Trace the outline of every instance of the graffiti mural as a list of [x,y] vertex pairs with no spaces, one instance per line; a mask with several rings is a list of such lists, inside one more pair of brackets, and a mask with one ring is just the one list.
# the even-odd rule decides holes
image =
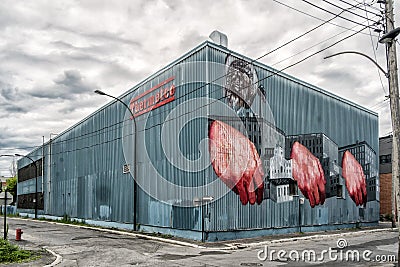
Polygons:
[[[267,144],[261,141],[264,135],[269,133],[261,131],[269,126],[262,112],[257,112],[265,109],[265,92],[259,81],[255,68],[251,63],[229,56],[226,60],[226,82],[222,90],[227,105],[233,109],[241,120],[241,123],[232,123],[233,118],[228,117],[212,120],[209,129],[209,150],[214,172],[229,188],[239,196],[242,205],[251,204],[261,204],[264,198],[264,188],[274,188],[273,195],[268,194],[271,199],[279,202],[292,200],[291,196],[297,194],[298,190],[308,199],[311,207],[324,204],[326,197],[339,197],[343,195],[343,187],[339,182],[344,179],[345,187],[354,203],[359,206],[365,205],[367,201],[366,177],[362,165],[349,150],[342,151],[341,166],[338,165],[338,148],[331,145],[326,144],[324,150],[322,135],[309,138],[305,141],[305,135],[291,136],[286,137],[287,141],[286,153],[287,159],[279,155],[279,151],[283,150],[277,142]],[[323,136],[324,140],[331,142],[328,137]],[[271,151],[275,151],[272,156],[267,154]]]

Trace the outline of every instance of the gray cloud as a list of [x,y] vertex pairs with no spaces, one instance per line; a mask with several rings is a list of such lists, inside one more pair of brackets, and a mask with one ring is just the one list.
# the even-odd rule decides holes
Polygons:
[[78,70],[67,70],[61,75],[53,80],[54,85],[46,88],[36,88],[28,93],[34,97],[40,98],[59,99],[74,99],[80,95],[90,93],[99,87],[93,83],[86,81]]

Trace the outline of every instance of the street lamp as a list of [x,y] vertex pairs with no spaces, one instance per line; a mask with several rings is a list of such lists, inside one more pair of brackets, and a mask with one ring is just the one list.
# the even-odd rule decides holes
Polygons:
[[137,193],[137,180],[136,182],[137,176],[137,124],[136,119],[130,107],[124,102],[120,99],[118,98],[103,92],[99,90],[94,90],[95,93],[100,95],[107,96],[116,100],[125,106],[129,111],[131,115],[131,119],[133,120],[134,124],[135,131],[134,136],[134,149],[135,147],[134,156],[133,170],[134,180],[134,207],[133,205],[134,210],[133,217],[133,221],[134,231],[138,230],[137,229],[137,204],[138,200]]
[[[5,241],[7,238],[7,188],[6,186],[4,193],[5,193],[4,198],[4,235],[3,237]],[[0,155],[0,157],[13,157],[13,155]],[[0,183],[0,193],[2,188]]]
[[385,43],[383,44],[391,43],[400,33],[400,27],[398,27],[390,31],[385,34],[379,39],[379,43]]
[[[28,159],[32,161],[35,167],[35,197],[34,201],[35,205],[35,219],[37,219],[38,207],[38,175],[38,171],[36,162],[30,157],[25,155],[17,154],[15,154],[15,156],[28,158]],[[43,180],[43,177],[42,178]]]
[[377,62],[367,55],[356,51],[345,51],[337,53],[327,56],[323,58],[326,59],[339,55],[346,54],[355,54],[363,56],[367,58],[378,67],[379,70],[384,73],[387,78],[389,77],[388,71],[387,73]]

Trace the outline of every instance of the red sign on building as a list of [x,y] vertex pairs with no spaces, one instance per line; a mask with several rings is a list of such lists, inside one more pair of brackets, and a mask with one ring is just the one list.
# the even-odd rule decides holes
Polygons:
[[174,79],[176,77],[170,77],[164,81],[135,97],[130,101],[130,108],[135,117],[139,116],[166,104],[174,100],[175,98],[175,88],[176,90],[174,83],[170,84]]

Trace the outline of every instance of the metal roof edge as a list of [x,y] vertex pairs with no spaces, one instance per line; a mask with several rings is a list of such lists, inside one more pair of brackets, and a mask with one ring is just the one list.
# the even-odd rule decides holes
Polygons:
[[[132,87],[124,93],[118,96],[118,98],[122,98],[135,91],[141,86],[161,73],[170,68],[179,62],[206,47],[212,47],[221,51],[247,60],[260,67],[272,72],[277,72],[279,71],[265,64],[238,53],[225,47],[216,44],[208,40],[204,41],[192,49],[157,71]],[[301,80],[283,72],[281,72],[275,75],[277,75],[303,85],[313,90],[334,98],[340,101],[353,106],[373,115],[378,117],[378,113],[377,113],[366,108],[349,100],[340,97],[330,92]],[[114,104],[117,100],[112,100],[107,103],[61,132],[55,137],[51,140],[56,140],[64,134],[108,107]],[[26,154],[29,155],[42,148],[43,144],[40,144],[37,148]],[[50,142],[48,141],[43,145],[46,145]]]

